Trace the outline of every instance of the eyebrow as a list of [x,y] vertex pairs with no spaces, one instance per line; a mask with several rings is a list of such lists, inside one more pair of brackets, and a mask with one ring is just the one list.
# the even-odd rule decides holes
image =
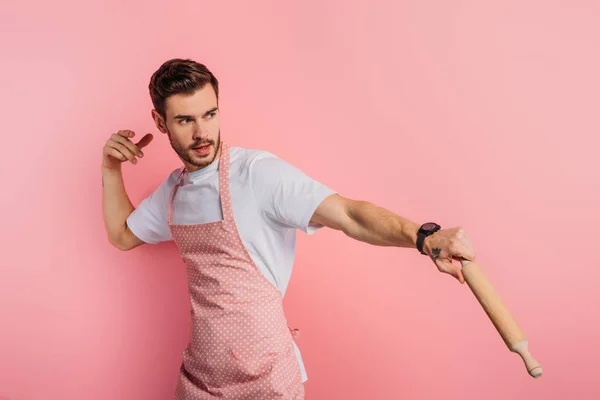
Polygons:
[[[179,114],[174,117],[174,119],[180,120],[185,119],[194,119],[194,116],[190,115],[183,115]],[[203,117],[204,117],[213,112],[218,110],[218,107],[214,107],[204,113]]]

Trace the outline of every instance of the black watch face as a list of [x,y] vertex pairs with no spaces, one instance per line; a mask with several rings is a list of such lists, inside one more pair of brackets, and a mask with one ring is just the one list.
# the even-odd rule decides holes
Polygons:
[[437,224],[433,223],[427,223],[422,226],[423,229],[429,231],[434,230],[437,226]]

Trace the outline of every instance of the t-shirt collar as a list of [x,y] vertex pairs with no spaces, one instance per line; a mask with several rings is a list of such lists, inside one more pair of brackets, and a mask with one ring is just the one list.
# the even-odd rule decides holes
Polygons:
[[187,172],[187,168],[183,175],[184,184],[188,184],[188,183],[197,181],[205,179],[209,175],[213,173],[218,170],[220,157],[217,157],[211,164],[206,167],[200,169],[192,172]]

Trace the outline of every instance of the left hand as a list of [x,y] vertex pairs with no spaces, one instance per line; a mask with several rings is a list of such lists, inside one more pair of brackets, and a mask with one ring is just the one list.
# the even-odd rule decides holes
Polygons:
[[423,250],[434,262],[439,271],[454,276],[461,284],[465,282],[462,272],[462,265],[457,266],[452,263],[455,259],[460,262],[462,258],[473,262],[475,258],[475,253],[471,241],[466,232],[462,227],[453,227],[455,228],[442,229],[427,237],[424,242]]

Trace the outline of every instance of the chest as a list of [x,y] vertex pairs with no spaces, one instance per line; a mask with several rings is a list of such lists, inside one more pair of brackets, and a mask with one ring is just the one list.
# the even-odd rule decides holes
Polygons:
[[[179,187],[173,201],[173,224],[204,224],[219,221],[223,219],[218,181],[215,176],[214,180],[209,178],[197,183],[188,183]],[[259,224],[260,212],[254,199],[251,189],[248,185],[244,185],[239,179],[231,179],[230,184],[231,205],[236,223],[240,227]]]

